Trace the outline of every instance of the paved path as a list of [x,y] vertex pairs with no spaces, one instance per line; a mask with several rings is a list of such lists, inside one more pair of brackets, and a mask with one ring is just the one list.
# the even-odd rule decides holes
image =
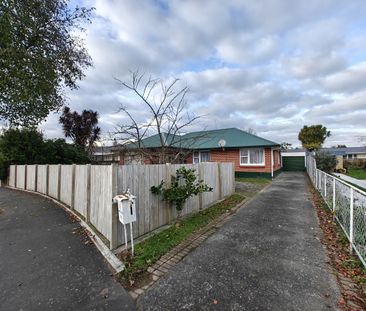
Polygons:
[[362,180],[354,178],[344,174],[336,173],[335,175],[339,177],[345,181],[348,182],[352,183],[361,187],[365,189],[366,189],[366,180]]
[[80,235],[73,232],[81,226],[77,223],[72,223],[64,211],[51,201],[36,195],[8,189],[0,188],[0,310],[134,310],[134,305],[130,296],[114,279],[103,257],[93,245],[85,245]]
[[285,172],[281,174],[274,182],[246,206],[241,209],[232,219],[162,278],[138,300],[138,308],[142,310],[309,310],[337,310],[337,303],[340,296],[338,285],[328,265],[324,249],[319,240],[320,232],[315,211],[311,203],[305,174]]

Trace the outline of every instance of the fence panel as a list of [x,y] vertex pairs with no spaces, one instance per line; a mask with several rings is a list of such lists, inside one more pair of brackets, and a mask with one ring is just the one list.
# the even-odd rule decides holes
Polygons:
[[72,190],[73,165],[63,165],[61,166],[60,187],[60,196],[59,200],[67,205],[71,207],[72,205],[72,194],[73,188]]
[[59,165],[49,165],[49,169],[48,186],[48,195],[53,198],[58,199],[59,179]]
[[25,184],[26,170],[26,166],[24,165],[17,165],[16,174],[16,187],[20,189],[25,189]]
[[334,214],[335,218],[343,230],[350,242],[352,252],[353,248],[366,268],[366,193],[359,189],[336,177],[317,169],[315,161],[310,155],[307,160],[307,169],[309,176],[315,187],[319,192],[328,206]]
[[112,238],[111,233],[112,209],[112,166],[102,165],[91,166],[90,196],[90,221],[96,228],[100,232],[109,240]]
[[37,166],[35,165],[27,165],[26,189],[31,191],[35,191],[36,189],[36,172]]
[[74,193],[75,191],[74,198],[74,207],[77,212],[86,218],[87,216],[87,207],[88,201],[87,203],[88,196],[87,192],[88,188],[88,166],[86,165],[76,165],[75,170],[75,186]]
[[220,176],[221,192],[223,197],[227,196],[233,193],[235,189],[235,185],[234,168],[232,163],[220,163]]
[[202,208],[206,208],[207,207],[214,202],[220,199],[221,186],[220,183],[218,163],[202,163],[200,169],[200,178],[207,184],[214,189],[212,190],[214,191],[202,193]]
[[366,196],[356,190],[353,195],[354,197],[354,209],[353,213],[354,215],[353,220],[354,218],[354,233],[353,242],[355,246],[359,253],[366,262]]
[[[234,190],[234,166],[230,163],[225,163],[221,164],[215,163],[202,163],[200,164],[173,164],[151,165],[124,165],[118,167],[118,193],[125,192],[128,188],[131,193],[137,196],[136,201],[137,222],[133,224],[133,229],[134,237],[139,237],[164,225],[168,224],[177,217],[176,209],[171,207],[167,202],[162,201],[160,197],[151,193],[150,187],[159,185],[162,180],[169,184],[170,176],[175,174],[176,170],[183,166],[191,169],[195,169],[198,179],[201,179],[211,187],[214,187],[213,192],[201,194],[188,199],[182,212],[183,216],[200,210],[209,206],[216,201],[225,196],[232,194]],[[124,234],[123,225],[118,222],[118,245],[124,244]],[[130,239],[128,231],[126,239]]]
[[[158,186],[162,180],[168,185],[172,175],[176,173],[177,169],[183,166],[195,169],[197,177],[213,188],[213,192],[201,194],[188,199],[181,215],[186,215],[207,207],[216,201],[233,192],[234,178],[234,166],[229,163],[220,164],[216,163],[203,163],[197,164],[173,165],[169,164],[155,165],[129,165],[121,166],[95,165],[48,165],[10,166],[9,186],[36,191],[49,196],[62,202],[67,206],[72,207],[89,222],[107,239],[114,245],[116,236],[113,232],[112,205],[112,197],[114,189],[119,193],[123,193],[128,189],[136,196],[137,214],[137,221],[133,224],[134,236],[139,237],[160,227],[168,224],[177,217],[176,209],[162,200],[160,196],[152,194],[150,190],[152,186]],[[117,221],[117,245],[124,244],[123,226]],[[117,174],[116,184],[114,184],[113,173]]]
[[14,187],[15,187],[15,180],[16,176],[15,175],[16,167],[15,165],[11,165],[9,169],[9,173],[8,182],[9,186]]
[[37,192],[44,194],[48,193],[47,192],[47,177],[48,165],[38,165],[37,172]]

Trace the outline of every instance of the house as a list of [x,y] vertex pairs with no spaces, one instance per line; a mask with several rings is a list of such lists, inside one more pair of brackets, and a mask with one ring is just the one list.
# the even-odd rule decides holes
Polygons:
[[93,163],[102,164],[107,164],[118,163],[119,161],[119,154],[115,152],[113,146],[98,146],[93,149],[93,152],[91,156],[91,159]]
[[347,147],[341,148],[343,147],[339,148],[323,148],[321,149],[332,155],[337,156],[343,156],[344,161],[345,160],[354,160],[361,159],[366,160],[366,147]]
[[140,163],[149,164],[166,162],[171,160],[160,161],[158,154],[162,147],[162,139],[165,144],[165,152],[166,159],[173,159],[172,163],[184,163],[191,164],[203,162],[230,162],[234,163],[236,176],[241,177],[259,176],[268,177],[273,177],[280,172],[281,168],[280,145],[274,142],[249,133],[236,128],[228,128],[224,129],[194,132],[183,135],[172,135],[164,134],[162,138],[158,135],[154,135],[142,140],[139,144],[132,143],[119,147],[120,157],[120,164],[125,164]]

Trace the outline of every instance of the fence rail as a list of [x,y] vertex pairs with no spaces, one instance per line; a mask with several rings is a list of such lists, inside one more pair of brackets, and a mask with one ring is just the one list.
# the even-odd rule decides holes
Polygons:
[[336,177],[318,169],[314,158],[308,155],[307,160],[307,172],[315,187],[319,192],[328,206],[350,242],[350,252],[354,250],[366,268],[366,193],[358,188]]
[[20,189],[41,193],[61,202],[80,215],[98,231],[109,243],[110,248],[115,248],[124,243],[123,227],[117,220],[116,206],[112,206],[112,199],[116,194],[124,192],[128,189],[137,196],[136,202],[137,210],[137,221],[133,224],[134,237],[138,237],[172,222],[177,216],[176,212],[167,203],[162,201],[160,197],[152,194],[150,190],[151,186],[160,184],[162,180],[169,182],[171,176],[181,166],[195,169],[197,177],[214,188],[213,192],[203,193],[188,200],[183,211],[183,215],[198,211],[233,193],[235,188],[234,167],[232,163],[199,163],[201,164],[173,165],[168,164],[158,165],[125,165],[121,166],[115,165],[11,165],[8,180],[8,186]]

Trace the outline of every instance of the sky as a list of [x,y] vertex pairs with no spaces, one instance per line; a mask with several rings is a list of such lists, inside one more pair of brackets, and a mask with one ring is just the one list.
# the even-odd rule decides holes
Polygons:
[[[366,135],[366,0],[308,0],[304,1],[280,0],[245,1],[241,0],[188,0],[184,1],[170,0],[83,0],[79,4],[95,8],[92,25],[86,25],[85,44],[93,60],[94,66],[85,71],[86,76],[79,84],[79,89],[67,93],[69,107],[74,110],[93,109],[100,113],[99,123],[104,137],[108,137],[119,124],[124,124],[128,121],[117,109],[122,106],[126,107],[142,122],[146,122],[147,115],[136,98],[116,80],[130,82],[131,76],[130,71],[139,70],[149,76],[165,79],[179,78],[181,83],[188,86],[187,108],[195,114],[204,116],[189,130],[212,129],[235,127],[243,129],[254,129],[259,136],[281,143],[287,142],[299,147],[298,132],[304,125],[321,124],[331,130],[331,137],[326,140],[325,146],[344,144],[348,146],[365,145],[359,138]],[[62,137],[61,127],[58,123],[59,114],[53,112],[40,127],[48,138]]]

